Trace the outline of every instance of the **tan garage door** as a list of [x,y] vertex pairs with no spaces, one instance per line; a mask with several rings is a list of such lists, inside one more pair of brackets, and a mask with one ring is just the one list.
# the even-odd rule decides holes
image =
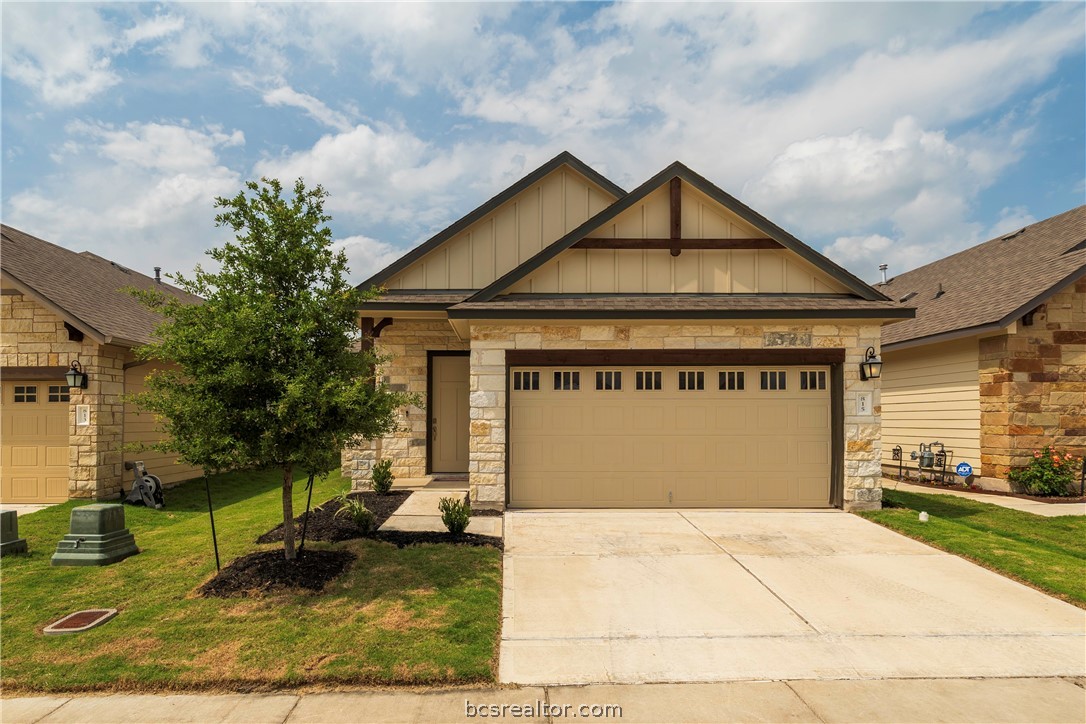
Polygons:
[[520,368],[510,369],[510,506],[515,507],[829,507],[831,458],[829,367],[622,367]]
[[69,407],[67,387],[48,382],[4,381],[2,385],[2,402],[0,416],[0,429],[2,453],[0,457],[0,501],[11,504],[22,503],[62,502],[68,499],[68,411]]

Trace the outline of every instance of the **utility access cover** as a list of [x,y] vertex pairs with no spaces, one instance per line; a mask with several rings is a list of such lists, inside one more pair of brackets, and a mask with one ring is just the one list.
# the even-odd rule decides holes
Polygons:
[[117,609],[90,609],[72,613],[49,625],[42,632],[47,635],[53,635],[82,632],[100,625],[114,618],[118,613]]

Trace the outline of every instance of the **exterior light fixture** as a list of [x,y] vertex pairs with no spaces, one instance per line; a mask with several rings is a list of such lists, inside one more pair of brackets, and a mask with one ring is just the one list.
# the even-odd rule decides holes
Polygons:
[[88,376],[83,370],[78,361],[73,361],[68,372],[65,375],[69,388],[73,388],[86,389],[88,384]]
[[876,379],[880,378],[883,364],[882,360],[877,356],[873,347],[869,347],[866,351],[864,360],[860,365],[860,376],[861,380]]

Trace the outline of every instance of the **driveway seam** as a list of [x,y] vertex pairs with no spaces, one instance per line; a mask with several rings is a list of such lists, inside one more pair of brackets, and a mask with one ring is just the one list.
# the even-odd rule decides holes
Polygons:
[[36,722],[40,722],[52,715],[71,702],[74,698],[68,697],[58,705],[44,714],[32,721],[31,724],[36,724]]
[[805,624],[818,634],[824,634],[801,614],[790,604],[781,597],[774,589],[770,587],[750,569],[740,561],[726,549],[685,516],[684,512],[678,512],[679,516],[726,555],[730,558],[768,591],[772,595],[790,610]]
[[792,682],[789,680],[783,680],[782,682],[799,700],[818,721],[823,723],[826,721],[814,708],[810,703],[806,701],[800,693],[792,686]]
[[282,724],[286,724],[290,719],[301,701],[302,697],[301,695],[295,695],[295,699],[289,711],[287,712],[282,721]]

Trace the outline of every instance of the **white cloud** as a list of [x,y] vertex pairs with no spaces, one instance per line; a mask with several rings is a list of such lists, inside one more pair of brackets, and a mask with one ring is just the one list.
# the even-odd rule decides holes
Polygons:
[[343,132],[352,129],[352,124],[345,115],[333,110],[318,99],[310,95],[299,92],[288,86],[284,85],[263,93],[263,101],[270,106],[290,106],[302,109],[313,119],[336,130]]
[[350,272],[350,278],[356,282],[360,282],[388,265],[400,257],[405,251],[389,244],[363,235],[355,235],[336,240],[335,245],[338,249],[342,249],[347,255]]
[[184,28],[185,22],[183,17],[171,15],[157,15],[147,20],[140,22],[124,31],[123,35],[126,47],[130,47],[142,43],[157,41],[180,32]]

